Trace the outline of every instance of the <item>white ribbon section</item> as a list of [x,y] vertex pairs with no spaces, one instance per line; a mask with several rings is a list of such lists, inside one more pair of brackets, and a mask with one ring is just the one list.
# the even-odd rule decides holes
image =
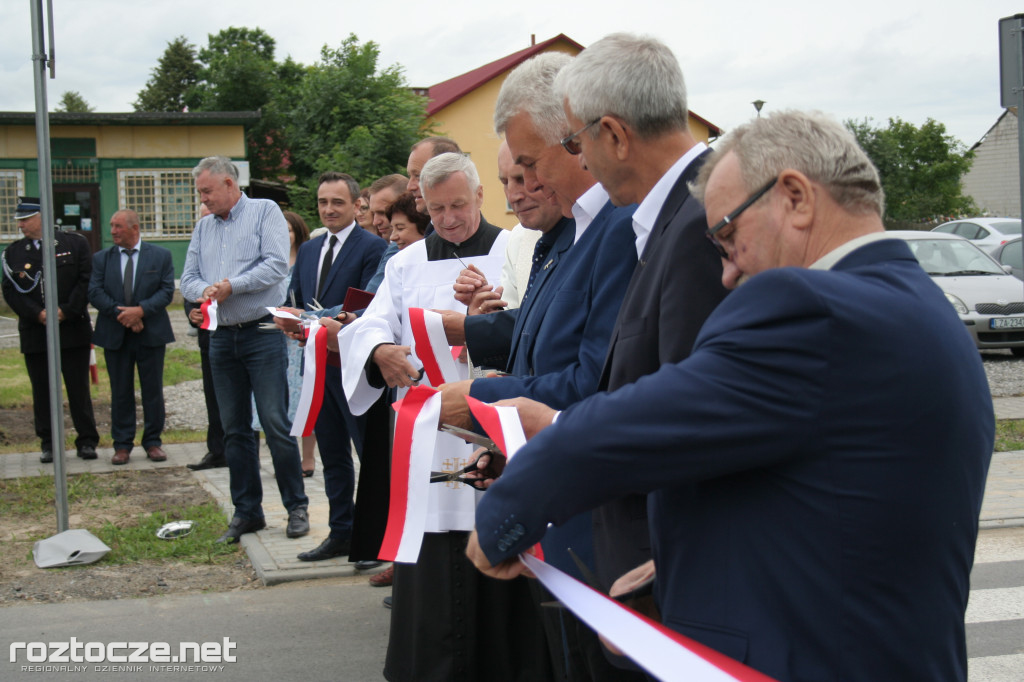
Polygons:
[[627,656],[656,678],[663,680],[686,680],[690,682],[734,682],[745,679],[770,679],[747,667],[752,677],[734,677],[688,649],[671,637],[641,618],[633,611],[525,552],[520,558],[530,570],[555,597],[588,625],[617,647]]
[[322,384],[324,374],[323,368],[318,366],[317,355],[318,344],[316,341],[317,333],[321,327],[318,321],[313,320],[306,335],[307,341],[303,349],[303,372],[301,390],[293,424],[289,435],[296,437],[306,436],[307,424],[311,416],[316,422],[316,415],[310,415],[310,409],[318,390],[320,399],[322,402],[324,388]]

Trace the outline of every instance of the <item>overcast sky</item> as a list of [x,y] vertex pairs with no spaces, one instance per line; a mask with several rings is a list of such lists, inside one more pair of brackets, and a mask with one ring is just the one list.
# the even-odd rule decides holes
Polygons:
[[[727,131],[754,115],[752,100],[766,100],[765,111],[784,108],[821,109],[841,119],[871,117],[880,123],[897,116],[919,125],[930,117],[945,124],[949,132],[970,147],[999,117],[998,19],[1021,10],[1020,3],[1005,0],[906,2],[863,0],[857,3],[795,2],[789,0],[698,3],[605,0],[529,3],[453,0],[442,2],[335,2],[288,0],[129,2],[125,0],[54,0],[57,78],[47,82],[51,110],[66,90],[76,90],[99,112],[127,112],[169,42],[181,34],[198,47],[206,45],[208,35],[230,26],[260,27],[276,39],[278,60],[288,55],[305,65],[316,62],[323,44],[336,47],[350,32],[381,47],[382,65],[401,64],[411,86],[430,86],[528,46],[533,33],[539,42],[563,32],[584,46],[618,30],[652,34],[670,45],[683,66],[691,110]],[[0,1],[0,111],[34,111],[30,9],[35,0]]]

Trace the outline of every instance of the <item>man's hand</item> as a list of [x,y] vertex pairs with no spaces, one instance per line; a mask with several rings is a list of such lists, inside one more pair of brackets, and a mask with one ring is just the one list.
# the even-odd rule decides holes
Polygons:
[[39,312],[39,313],[37,317],[38,322],[43,325],[47,324],[46,323],[46,310],[44,309]]
[[500,579],[510,580],[524,574],[528,575],[525,564],[516,557],[510,558],[493,567],[480,547],[476,530],[473,530],[469,538],[466,553],[467,557],[473,563],[476,568],[489,577]]
[[120,311],[116,318],[119,323],[128,328],[135,330],[134,327],[141,325],[142,318],[144,317],[144,312],[141,306],[117,306],[117,310]]
[[128,328],[133,332],[138,333],[144,329],[144,324],[140,319],[138,322]]
[[479,481],[479,486],[484,489],[488,488],[502,474],[507,462],[507,458],[500,456],[495,456],[485,448],[479,448],[470,456],[469,463],[477,463],[477,469],[465,473],[463,478]]
[[473,380],[464,380],[456,382],[442,384],[439,388],[442,393],[442,403],[439,424],[447,424],[469,430],[472,426],[472,419],[468,404],[465,397],[469,394],[471,385]]
[[[609,596],[614,598],[629,593],[645,583],[654,579],[656,573],[654,560],[651,559],[619,577],[613,584],[609,591]],[[632,603],[626,603],[631,607],[656,621],[661,621],[656,609],[646,609],[642,606],[652,603],[649,597],[641,600],[644,604]],[[606,640],[603,636],[599,636],[601,643],[612,653],[619,656],[623,655],[622,651]]]
[[480,288],[473,297],[469,305],[467,311],[469,315],[485,314],[505,309],[508,303],[500,298],[504,288],[499,286],[493,290],[489,285]]
[[411,387],[418,379],[420,372],[406,359],[411,353],[411,347],[387,344],[378,346],[373,354],[372,359],[378,366],[387,385],[392,388],[401,387]]
[[[298,333],[301,341],[302,324],[301,320],[296,320],[273,316],[274,324],[283,332],[292,338],[296,338],[294,334]],[[302,314],[302,310],[296,308],[284,307],[277,307],[277,310],[286,311],[298,317]]]
[[432,309],[432,311],[441,315],[444,329],[446,335],[447,341],[450,346],[456,346],[465,345],[465,337],[464,324],[466,316],[465,314],[449,310],[437,309]]
[[189,312],[188,316],[190,321],[198,326],[202,324],[203,320],[202,312],[200,308],[192,308]]
[[209,286],[203,291],[203,299],[213,298],[219,303],[223,301],[232,294],[232,286],[226,277],[222,281]]
[[516,407],[527,439],[533,438],[538,433],[551,424],[557,411],[542,403],[521,397],[499,401],[495,404],[499,406],[512,406]]
[[488,284],[485,276],[475,265],[470,265],[461,271],[453,286],[456,300],[468,306],[478,289]]

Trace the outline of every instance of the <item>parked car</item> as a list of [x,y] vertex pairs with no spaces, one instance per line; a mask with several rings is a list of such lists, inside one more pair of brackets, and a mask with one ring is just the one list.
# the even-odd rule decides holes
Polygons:
[[948,222],[933,228],[932,232],[937,232],[958,235],[973,242],[989,254],[1006,241],[1022,234],[1021,220],[1016,218],[992,217],[994,218],[973,218]]
[[1006,242],[999,246],[991,255],[1004,266],[1010,266],[1013,275],[1019,279],[1024,280],[1024,254],[1022,254],[1021,238],[1017,237]]
[[1009,348],[1016,356],[1024,356],[1024,283],[1007,273],[999,263],[972,242],[952,234],[921,231],[892,231],[890,235],[905,240],[923,268],[943,291],[960,316],[979,349]]

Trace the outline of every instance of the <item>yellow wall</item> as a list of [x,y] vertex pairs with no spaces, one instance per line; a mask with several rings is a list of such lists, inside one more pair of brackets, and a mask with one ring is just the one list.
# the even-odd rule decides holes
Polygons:
[[[518,221],[509,209],[500,183],[497,176],[497,153],[501,140],[493,130],[493,116],[496,99],[508,72],[505,72],[468,94],[428,118],[428,123],[438,123],[440,134],[448,135],[458,142],[463,151],[470,155],[477,167],[484,190],[484,202],[482,211],[487,220],[497,226],[511,229]],[[565,52],[574,56],[580,52],[568,43],[558,42],[549,47],[546,51]]]
[[[428,123],[438,123],[440,134],[447,135],[458,142],[463,151],[469,154],[477,166],[484,189],[483,213],[487,220],[498,226],[511,229],[518,221],[509,209],[497,175],[497,153],[501,140],[493,130],[493,113],[498,94],[509,72],[505,72],[468,94],[428,118]],[[691,117],[690,122],[691,133],[699,140],[707,143],[709,136],[708,127]],[[546,51],[564,52],[574,56],[580,52],[569,43],[559,42],[549,47]]]
[[[51,138],[95,138],[97,158],[201,158],[214,155],[223,155],[235,158],[245,158],[245,143],[243,126],[51,126]],[[37,157],[34,125],[0,126],[0,158],[33,158]]]

